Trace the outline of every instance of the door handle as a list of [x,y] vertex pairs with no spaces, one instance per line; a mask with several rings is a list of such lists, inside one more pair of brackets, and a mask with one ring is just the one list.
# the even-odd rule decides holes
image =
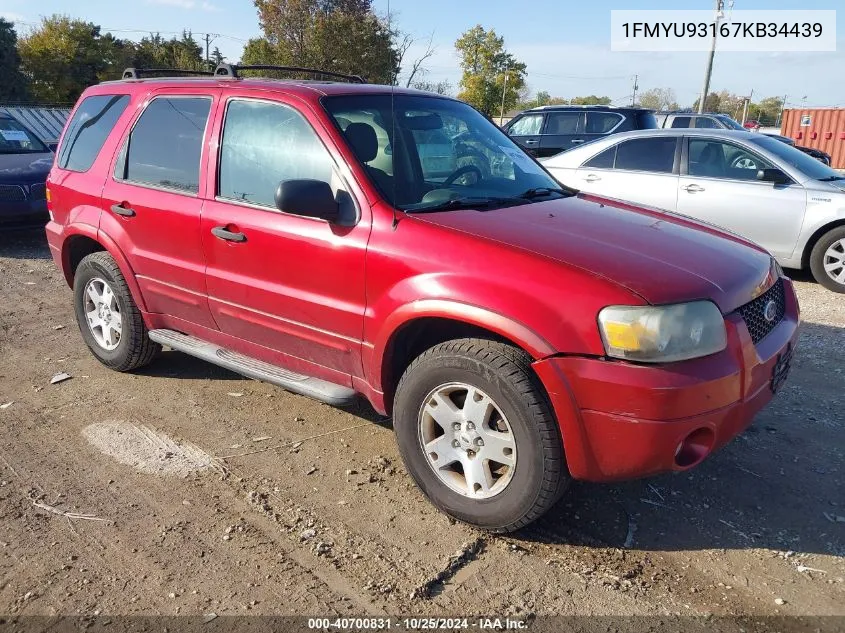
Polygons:
[[593,182],[601,180],[601,177],[594,174],[587,174],[583,179],[584,181],[589,182]]
[[684,190],[690,193],[694,193],[706,191],[704,188],[696,184],[690,184],[682,187],[680,187]]
[[116,214],[121,216],[128,217],[134,217],[136,214],[135,210],[127,206],[123,205],[127,203],[119,203],[111,206],[111,211]]
[[524,141],[524,144],[529,145],[535,145],[539,143],[539,141],[537,140],[530,139]]
[[222,240],[241,243],[246,241],[246,235],[241,232],[234,232],[230,231],[224,226],[218,226],[211,229],[212,234]]
[[573,144],[581,144],[585,142],[585,140],[583,139],[574,139],[570,142]]

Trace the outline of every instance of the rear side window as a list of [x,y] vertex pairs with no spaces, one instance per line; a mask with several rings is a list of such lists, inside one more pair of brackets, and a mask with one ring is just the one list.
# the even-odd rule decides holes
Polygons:
[[204,135],[212,101],[210,97],[158,97],[152,100],[136,123],[122,152],[115,174],[117,178],[137,183],[157,186],[195,194],[199,189],[200,162]]
[[88,97],[82,101],[68,125],[57,159],[57,164],[60,168],[78,172],[84,172],[90,169],[117,121],[129,103],[129,95],[99,95]]
[[596,111],[586,113],[586,133],[591,134],[606,134],[610,132],[618,126],[624,117],[617,113]]
[[545,134],[554,135],[567,135],[580,133],[580,123],[583,113],[579,112],[554,112],[549,114],[545,130]]
[[642,138],[625,141],[617,146],[615,169],[633,171],[640,171],[656,173],[671,173],[673,170],[677,141],[675,137],[664,137],[660,138]]

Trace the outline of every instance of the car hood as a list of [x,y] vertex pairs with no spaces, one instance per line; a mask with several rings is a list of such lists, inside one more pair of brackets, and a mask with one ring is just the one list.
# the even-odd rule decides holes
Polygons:
[[9,184],[32,184],[38,182],[44,182],[53,164],[54,154],[49,153],[42,153],[0,154],[0,183]]
[[598,275],[627,288],[649,303],[662,304],[699,299],[712,299],[725,314],[755,298],[771,284],[772,257],[761,248],[739,237],[684,217],[601,197],[580,194],[574,197],[488,211],[453,211],[415,216],[425,221],[516,247]]

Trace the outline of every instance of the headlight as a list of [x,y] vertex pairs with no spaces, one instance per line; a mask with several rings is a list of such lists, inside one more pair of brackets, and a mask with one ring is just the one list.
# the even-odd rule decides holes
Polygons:
[[659,363],[677,361],[706,356],[724,350],[727,343],[724,319],[718,307],[710,301],[698,301],[689,303],[664,306],[612,306],[604,308],[599,314],[598,321],[606,352],[609,356],[632,361]]

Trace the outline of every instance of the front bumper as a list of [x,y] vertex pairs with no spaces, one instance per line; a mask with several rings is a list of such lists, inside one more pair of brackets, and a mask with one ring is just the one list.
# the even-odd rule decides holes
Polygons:
[[12,202],[8,201],[0,202],[0,227],[5,228],[11,226],[43,226],[49,219],[46,200],[35,200],[28,198],[24,200]]
[[785,359],[795,346],[798,334],[799,310],[792,282],[784,278],[786,312],[782,321],[755,346],[743,319],[736,312],[726,317],[728,345],[723,352],[700,359],[662,365],[647,365],[595,358],[557,356],[536,362],[534,366],[548,393],[560,426],[569,470],[574,478],[597,482],[622,480],[652,475],[660,472],[685,470],[730,441],[750,424],[753,418],[773,397],[773,374],[783,379]]

